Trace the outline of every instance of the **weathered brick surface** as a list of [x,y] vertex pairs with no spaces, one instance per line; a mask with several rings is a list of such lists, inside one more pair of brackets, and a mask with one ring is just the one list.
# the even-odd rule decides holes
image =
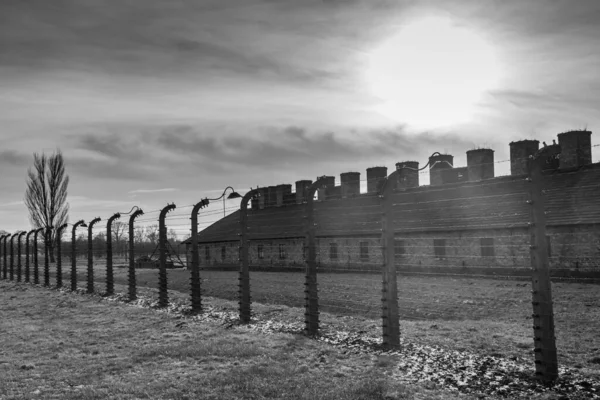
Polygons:
[[[450,270],[507,272],[526,274],[530,267],[529,252],[530,237],[527,225],[530,221],[529,183],[523,176],[515,177],[501,177],[483,181],[406,189],[393,194],[393,218],[397,239],[404,242],[404,254],[395,260],[399,269],[431,271]],[[545,175],[543,184],[548,226],[547,233],[550,246],[550,265],[551,269],[586,270],[600,270],[600,204],[597,200],[600,193],[600,164],[593,164],[580,170],[552,172]],[[382,215],[379,196],[365,194],[352,198],[315,202],[315,217],[317,241],[317,261],[320,268],[361,270],[366,269],[378,270],[383,262],[383,251],[380,240]],[[250,211],[248,218],[251,265],[282,268],[304,266],[305,204],[295,204]],[[200,256],[203,266],[237,265],[238,253],[239,213],[233,213],[200,233]],[[482,253],[482,239],[493,239],[493,257]],[[445,239],[444,256],[436,256],[434,243],[436,239]],[[360,256],[360,241],[368,242],[368,259]],[[338,245],[338,259],[330,259],[330,242]],[[204,245],[210,248],[211,259],[205,259]],[[284,246],[286,257],[279,257],[279,244]],[[258,244],[262,244],[264,257],[258,258]],[[221,257],[221,249],[225,246],[225,257]]]
[[[471,269],[526,270],[530,268],[529,249],[529,232],[525,229],[506,229],[502,230],[477,230],[457,232],[409,233],[396,233],[396,241],[403,241],[403,254],[396,257],[396,268],[412,270],[446,267]],[[550,267],[574,270],[594,269],[600,272],[600,230],[593,226],[547,227],[550,247]],[[316,239],[317,247],[317,263],[322,268],[346,270],[378,269],[383,263],[383,250],[380,237],[350,237],[346,238],[334,237],[321,237]],[[304,241],[301,237],[296,239],[254,240],[250,242],[249,255],[251,265],[265,267],[304,267]],[[239,242],[222,242],[200,245],[200,265],[212,267],[238,265]],[[481,238],[493,238],[493,256],[484,256],[481,243]],[[445,239],[445,256],[437,258],[434,248],[434,239]],[[360,242],[368,243],[368,258],[361,257]],[[331,259],[330,247],[332,242],[337,244],[337,259]],[[206,260],[205,250],[208,245],[211,256]],[[284,258],[280,258],[280,245],[284,247]],[[262,257],[259,259],[259,246],[262,246]],[[221,258],[224,247],[226,258]]]

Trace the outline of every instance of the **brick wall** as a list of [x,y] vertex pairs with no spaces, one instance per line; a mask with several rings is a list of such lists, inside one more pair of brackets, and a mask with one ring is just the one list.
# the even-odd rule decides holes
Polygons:
[[[527,229],[517,228],[498,230],[475,230],[452,232],[396,233],[396,264],[399,270],[430,271],[491,271],[510,274],[510,271],[520,270],[525,274],[530,266],[529,253],[529,233]],[[384,261],[380,237],[321,237],[316,240],[317,263],[321,269],[334,270],[361,271],[368,270],[379,271]],[[548,227],[548,242],[550,246],[550,268],[577,270],[594,267],[600,274],[600,230],[592,226],[576,226],[572,227]],[[300,268],[305,266],[304,238],[295,239],[250,240],[249,259],[251,265],[269,268]],[[202,266],[217,267],[238,265],[239,242],[226,242],[200,245],[200,261]],[[206,259],[206,246],[210,247],[210,258]],[[363,249],[361,254],[361,241]]]

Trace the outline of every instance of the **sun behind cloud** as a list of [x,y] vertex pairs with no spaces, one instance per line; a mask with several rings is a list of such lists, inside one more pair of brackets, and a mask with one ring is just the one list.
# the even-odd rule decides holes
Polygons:
[[383,102],[376,107],[376,111],[397,122],[404,123],[417,128],[434,128],[468,121],[472,116],[476,104],[485,92],[498,86],[501,71],[494,48],[477,32],[456,24],[448,18],[436,17],[428,17],[407,24],[395,35],[375,49],[370,55],[366,78],[371,92]]

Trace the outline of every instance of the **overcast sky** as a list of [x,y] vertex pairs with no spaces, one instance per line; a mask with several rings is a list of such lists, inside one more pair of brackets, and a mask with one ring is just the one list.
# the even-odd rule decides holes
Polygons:
[[[465,152],[477,146],[494,148],[497,161],[508,159],[508,142],[528,138],[551,142],[558,132],[587,127],[594,132],[600,124],[600,1],[445,1],[176,0],[0,0],[0,174],[0,230],[31,229],[24,204],[25,178],[35,152],[51,152],[58,147],[63,151],[70,180],[71,221],[99,216],[104,220],[117,211],[126,211],[136,204],[152,210],[171,202],[188,205],[218,194],[229,184],[242,193],[251,187],[287,183],[355,170],[366,180],[366,167],[384,165],[390,173],[397,161],[418,160],[422,166],[433,151],[453,153],[457,167],[466,164]],[[478,94],[465,119],[440,125],[420,123],[408,111],[413,93],[402,84],[388,86],[405,96],[392,99],[407,105],[387,113],[379,112],[384,102],[368,76],[375,54],[406,28],[433,17],[470,34],[489,47],[461,58],[454,54],[443,55],[430,64],[442,65],[464,59],[465,68],[495,71],[494,81]],[[408,40],[421,50],[439,40],[435,29]],[[426,93],[431,99],[432,122],[445,106],[448,93]],[[400,67],[412,60],[402,59],[403,48],[395,52]],[[507,173],[508,162],[497,166],[498,173]],[[594,148],[594,161],[598,161],[599,148]],[[493,67],[483,61],[494,58]],[[592,144],[600,143],[593,133]]]

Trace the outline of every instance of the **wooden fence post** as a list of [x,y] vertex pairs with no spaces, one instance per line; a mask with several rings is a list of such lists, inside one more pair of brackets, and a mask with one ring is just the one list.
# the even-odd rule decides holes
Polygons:
[[395,186],[393,183],[397,180],[398,171],[393,171],[383,183],[380,191],[380,195],[382,208],[382,240],[384,265],[382,271],[382,313],[383,345],[389,348],[398,348],[400,345],[400,335],[398,301],[397,278],[395,263],[394,232],[393,203],[393,190]]
[[530,158],[529,163],[530,200],[531,210],[530,233],[530,255],[532,271],[532,294],[533,316],[534,348],[536,377],[542,381],[549,382],[556,380],[558,376],[557,354],[555,341],[554,320],[549,269],[548,249],[546,239],[546,222],[544,200],[542,189],[542,159]]

